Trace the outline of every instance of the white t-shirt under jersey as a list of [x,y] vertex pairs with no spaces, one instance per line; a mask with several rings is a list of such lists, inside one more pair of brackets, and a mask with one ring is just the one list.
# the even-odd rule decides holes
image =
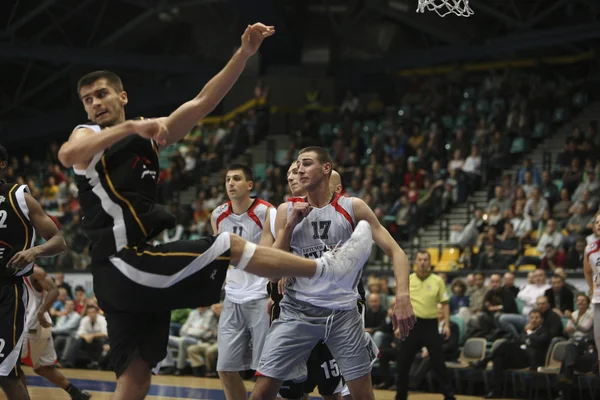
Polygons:
[[[215,209],[212,216],[214,222],[218,233],[229,232],[236,234],[249,241],[256,244],[260,242],[263,226],[268,210],[272,208],[270,204],[262,200],[257,198],[245,213],[238,215],[234,214],[232,209],[231,202],[224,203]],[[264,298],[268,296],[267,289],[268,279],[259,277],[253,274],[238,270],[234,268],[230,268],[227,273],[225,288],[227,298],[234,303],[243,303]]]
[[[355,222],[351,196],[347,197],[336,194],[331,202],[322,208],[313,207],[308,215],[294,228],[290,244],[291,251],[295,254],[314,259],[320,258],[324,252],[330,250],[338,244],[341,245],[351,237],[355,226]],[[337,310],[351,310],[356,308],[359,295],[355,284],[351,291],[341,288],[329,282],[316,281],[309,278],[296,278],[287,289],[287,293],[299,300],[320,307]],[[293,206],[293,202],[300,201],[307,201],[303,198],[288,199],[288,218]]]
[[589,243],[586,247],[585,252],[585,256],[589,263],[592,270],[593,278],[593,285],[592,304],[600,304],[600,239],[598,239],[593,242]]

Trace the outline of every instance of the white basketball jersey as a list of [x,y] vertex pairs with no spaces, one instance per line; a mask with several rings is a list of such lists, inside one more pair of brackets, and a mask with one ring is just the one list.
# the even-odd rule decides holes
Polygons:
[[[351,237],[355,226],[355,222],[352,204],[352,198],[336,194],[330,203],[322,208],[313,208],[307,216],[294,228],[290,244],[291,251],[295,254],[314,259],[320,258],[324,253],[337,245],[341,245]],[[298,300],[306,302],[319,307],[338,310],[347,310],[356,309],[359,296],[356,285],[349,291],[341,288],[329,282],[316,281],[309,278],[296,278],[286,292]],[[288,219],[295,202],[307,200],[303,198],[293,198],[288,200]]]
[[592,270],[593,278],[593,285],[592,304],[600,304],[600,239],[595,240],[597,241],[592,242],[586,246],[585,252],[585,256],[589,263]]
[[[234,214],[232,209],[231,202],[224,203],[214,211],[212,216],[218,233],[226,232],[230,232],[238,235],[250,242],[257,244],[260,242],[264,222],[266,221],[267,211],[272,207],[269,203],[257,198],[246,212],[240,215]],[[235,303],[243,303],[267,297],[268,296],[267,289],[268,279],[259,277],[249,273],[232,268],[228,270],[225,287],[226,297],[231,301]]]
[[[27,287],[29,298],[26,315],[25,328],[25,335],[29,338],[42,338],[49,337],[50,329],[46,329],[40,326],[37,316],[45,300],[46,293],[37,291],[33,286],[32,281],[29,277],[25,277],[24,280]],[[53,323],[48,312],[44,312],[45,319],[50,323]]]

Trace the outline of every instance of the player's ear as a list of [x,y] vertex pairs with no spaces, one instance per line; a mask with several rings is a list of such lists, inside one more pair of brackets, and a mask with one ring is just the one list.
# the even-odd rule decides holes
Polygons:
[[128,105],[128,97],[127,92],[123,91],[120,94],[119,92],[119,97],[122,105],[125,106],[127,103]]
[[254,182],[252,181],[248,181],[248,190],[251,191],[254,185]]

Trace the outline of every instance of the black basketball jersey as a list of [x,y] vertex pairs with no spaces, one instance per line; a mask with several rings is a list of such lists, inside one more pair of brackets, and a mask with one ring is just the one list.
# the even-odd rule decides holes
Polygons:
[[[176,223],[175,217],[167,212],[161,205],[156,204],[156,192],[159,175],[158,146],[154,142],[136,135],[130,135],[94,156],[86,170],[75,169],[75,179],[79,192],[79,199],[83,214],[82,225],[84,232],[91,242],[91,259],[99,260],[106,259],[129,245],[135,245],[146,242],[166,229],[172,229]],[[102,134],[99,125],[79,125],[75,129],[85,127],[91,129],[97,134]]]
[[29,217],[29,213],[25,198],[25,193],[30,193],[26,185],[10,184],[0,181],[0,284],[12,283],[18,277],[30,275],[33,270],[33,263],[20,270],[11,269],[7,269],[6,265],[11,258],[17,253],[29,249],[34,245],[35,239],[35,231]]

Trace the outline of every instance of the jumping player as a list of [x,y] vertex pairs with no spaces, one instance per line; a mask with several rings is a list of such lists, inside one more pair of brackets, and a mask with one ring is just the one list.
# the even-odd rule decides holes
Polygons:
[[34,266],[33,274],[24,278],[27,288],[29,300],[26,318],[25,340],[21,352],[21,363],[33,368],[36,373],[64,390],[75,400],[85,400],[91,398],[90,394],[75,387],[55,366],[57,359],[51,332],[51,318],[48,311],[58,297],[58,289],[55,283],[41,267]]
[[[364,331],[362,318],[356,307],[358,296],[357,287],[362,267],[344,277],[344,282],[339,281],[334,285],[322,285],[299,278],[292,280],[281,303],[281,312],[278,320],[274,321],[269,332],[257,373],[258,377],[251,399],[270,399],[275,397],[283,381],[307,376],[306,363],[312,349],[322,339],[334,355],[341,373],[346,379],[352,397],[357,400],[374,398],[371,384],[370,373],[372,362],[375,357],[371,344]],[[317,258],[328,250],[351,237],[353,229],[366,222],[372,227],[374,239],[390,257],[394,265],[398,289],[397,299],[399,303],[394,310],[394,326],[402,340],[416,322],[408,294],[408,261],[405,254],[385,229],[381,226],[373,212],[362,200],[332,194],[329,187],[329,177],[331,173],[331,159],[326,149],[310,146],[300,151],[298,165],[301,186],[307,191],[306,201],[287,202],[287,210],[277,213],[275,242],[274,247],[292,251],[307,258]]]
[[[225,290],[226,294],[219,323],[217,368],[227,399],[236,400],[247,400],[247,392],[239,372],[251,369],[256,370],[269,326],[269,319],[264,310],[268,300],[267,285],[268,280],[236,269],[228,269]],[[258,198],[253,199],[249,196],[253,186],[253,173],[247,166],[237,164],[229,167],[225,180],[225,189],[230,200],[213,211],[211,219],[213,232],[218,233],[228,232],[236,234],[252,243],[259,244],[264,224],[268,225],[267,216],[273,207],[268,203]],[[252,347],[252,352],[247,351]]]
[[[32,274],[35,258],[57,255],[66,249],[65,241],[54,223],[43,211],[40,205],[29,193],[28,186],[6,183],[3,179],[8,160],[7,150],[0,144],[0,385],[9,400],[24,400],[29,398],[24,381],[24,375],[18,363],[24,338],[24,327],[28,298],[24,278]],[[34,246],[36,232],[47,241],[42,245]]]
[[91,241],[92,272],[95,294],[107,320],[111,358],[117,377],[117,387],[112,399],[136,400],[144,398],[150,386],[152,369],[166,356],[171,310],[211,305],[219,301],[221,288],[230,264],[241,270],[265,277],[302,276],[316,282],[335,282],[339,285],[347,285],[345,277],[351,275],[369,255],[370,247],[365,245],[372,236],[368,224],[359,225],[343,250],[312,260],[253,244],[234,234],[226,233],[193,241],[178,241],[156,246],[147,245],[148,241],[163,231],[174,227],[176,220],[155,199],[159,166],[158,161],[158,147],[178,142],[205,116],[212,111],[230,89],[243,70],[248,58],[255,53],[264,39],[274,33],[274,28],[258,23],[248,27],[242,36],[241,46],[221,72],[211,79],[195,98],[183,104],[169,116],[153,120],[126,121],[124,107],[128,100],[120,79],[113,72],[101,71],[86,75],[79,81],[78,91],[91,124],[77,126],[66,143],[59,149],[59,160],[67,167],[74,167],[83,215],[83,229]]
[[[600,350],[600,239],[597,239],[586,246],[584,261],[584,275],[589,287],[590,295],[594,309],[594,320],[593,324],[594,328],[594,336],[596,348]],[[600,214],[597,214],[594,221],[593,230],[597,237],[600,236]],[[600,352],[598,363],[600,372]]]

